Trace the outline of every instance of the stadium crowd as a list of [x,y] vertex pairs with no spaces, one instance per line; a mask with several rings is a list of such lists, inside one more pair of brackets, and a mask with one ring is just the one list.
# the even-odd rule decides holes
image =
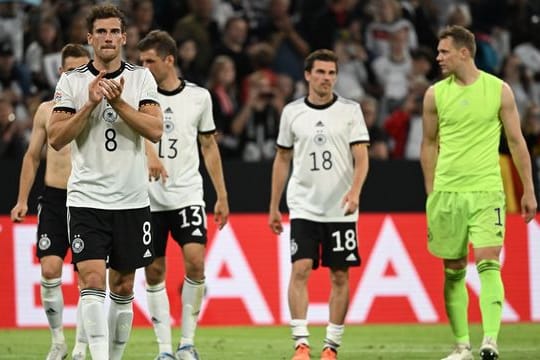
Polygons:
[[[306,93],[303,75],[303,60],[310,51],[319,48],[333,49],[340,58],[337,93],[361,103],[371,136],[370,157],[377,159],[418,159],[420,153],[422,96],[428,86],[440,76],[435,58],[438,31],[446,25],[457,24],[469,28],[475,33],[478,47],[476,62],[480,69],[498,75],[508,83],[514,91],[529,149],[537,159],[540,155],[540,7],[538,2],[522,0],[423,0],[409,1],[387,0],[118,0],[112,1],[124,11],[130,22],[127,28],[129,35],[124,51],[125,61],[139,63],[137,42],[154,28],[168,31],[178,43],[178,72],[187,80],[208,88],[212,94],[214,116],[219,132],[218,140],[223,158],[250,161],[269,160],[273,158],[280,114],[285,103]],[[88,44],[85,17],[92,5],[101,1],[83,0],[1,0],[0,5],[0,149],[0,158],[23,156],[32,126],[33,115],[40,101],[51,99],[59,76],[60,50],[65,43]]]

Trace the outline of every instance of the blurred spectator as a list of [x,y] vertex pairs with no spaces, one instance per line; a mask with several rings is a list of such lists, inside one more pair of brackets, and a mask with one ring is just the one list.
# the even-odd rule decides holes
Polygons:
[[420,150],[422,138],[422,100],[429,83],[420,78],[411,84],[407,97],[401,106],[392,112],[384,122],[384,128],[392,140],[391,153],[391,158],[398,159],[403,159],[418,160],[420,156]]
[[240,158],[240,142],[238,137],[232,133],[231,127],[234,119],[238,112],[236,77],[235,67],[232,59],[224,54],[216,57],[211,65],[207,87],[211,95],[213,107],[213,115],[218,133],[217,139],[220,146],[220,150],[223,158]]
[[523,130],[524,136],[528,146],[531,156],[534,158],[540,157],[540,105],[536,103],[531,103],[526,109],[523,122]]
[[134,24],[130,23],[126,28],[127,37],[125,45],[123,47],[123,54],[124,60],[130,63],[135,64],[139,64],[139,51],[137,45],[140,39],[140,29]]
[[[25,63],[31,74],[33,82],[39,89],[48,92],[57,84],[55,83],[49,83],[46,74],[47,72],[44,65],[45,55],[57,53],[59,54],[63,45],[63,41],[60,26],[57,20],[51,17],[45,17],[39,21],[37,37],[26,49],[25,58]],[[57,72],[58,66],[53,69],[49,69],[49,71]]]
[[213,54],[214,48],[219,42],[220,38],[219,32],[217,24],[212,18],[213,8],[212,0],[189,0],[189,4],[191,12],[179,20],[176,24],[174,31],[173,36],[177,41],[188,38],[193,39],[197,46],[197,50],[194,64],[195,70],[203,74],[207,74]]
[[390,54],[391,48],[392,35],[398,32],[402,33],[404,38],[403,43],[404,49],[407,51],[414,49],[418,46],[418,41],[416,32],[411,22],[403,17],[400,3],[396,0],[377,0],[375,3],[375,19],[368,24],[367,23],[365,39],[366,43],[365,46],[371,57],[377,57]]
[[471,15],[470,8],[467,3],[457,2],[453,2],[448,6],[446,16],[446,20],[444,26],[458,25],[463,27],[470,28],[471,22],[472,24],[472,19]]
[[404,18],[410,21],[413,25],[418,38],[418,44],[433,49],[437,48],[438,41],[437,30],[439,29],[438,14],[438,9],[435,5],[433,0],[405,0],[401,2]]
[[225,55],[230,57],[234,63],[236,74],[236,82],[239,87],[245,77],[252,72],[252,69],[249,57],[245,50],[245,46],[248,35],[248,25],[245,19],[238,17],[230,17],[227,21],[224,27],[222,38],[219,46],[216,48],[215,55]]
[[82,12],[78,12],[72,18],[67,31],[67,42],[69,43],[87,45],[87,37],[88,31],[86,21],[86,14]]
[[258,27],[254,35],[258,41],[264,41],[268,43],[272,46],[274,54],[274,59],[272,67],[277,73],[283,73],[288,75],[295,81],[299,81],[303,80],[303,68],[304,58],[308,55],[310,48],[305,38],[305,34],[304,30],[300,28],[298,19],[289,15],[290,0],[271,0],[268,16],[265,22]]
[[364,63],[367,59],[367,55],[361,44],[353,41],[349,38],[342,36],[336,40],[334,47],[334,51],[338,58],[338,70],[337,81],[335,87],[335,91],[342,96],[351,99],[361,99],[366,92],[364,87],[368,86],[368,72]]
[[538,94],[533,82],[534,82],[533,76],[531,71],[523,65],[519,57],[514,54],[511,54],[506,57],[502,64],[500,78],[509,84],[513,91],[518,111],[522,120],[522,125],[525,118],[525,112],[530,103],[536,102],[540,101]]
[[205,83],[205,76],[203,72],[197,67],[196,63],[196,59],[199,49],[199,48],[194,39],[190,38],[186,38],[178,40],[178,66],[182,77],[187,80],[201,86]]
[[435,55],[433,51],[429,48],[423,46],[411,51],[410,55],[412,60],[412,65],[411,72],[409,77],[410,81],[423,80],[427,82],[433,80],[435,77],[432,72],[435,59]]
[[251,65],[254,71],[243,80],[240,94],[242,103],[244,102],[250,97],[249,93],[252,86],[250,85],[253,77],[258,77],[262,76],[266,78],[273,87],[276,83],[277,75],[271,67],[274,57],[274,50],[271,45],[265,42],[261,42],[250,46],[247,50]]
[[24,31],[26,22],[24,13],[21,8],[22,4],[17,1],[0,1],[0,42],[10,41],[9,42],[12,46],[13,55],[18,62],[23,62],[24,42]]
[[1,98],[8,101],[15,106],[15,113],[18,121],[20,121],[21,127],[30,129],[29,115],[27,108],[27,103],[37,100],[33,96],[35,92],[35,87],[32,83],[30,73],[24,64],[17,62],[14,55],[14,51],[9,40],[0,43],[0,90]]
[[[137,28],[138,32],[138,38],[141,39],[152,30],[157,29],[156,25],[154,21],[154,5],[152,0],[133,0],[132,11],[132,16],[129,21]],[[135,48],[137,43],[135,42]],[[128,35],[128,40],[130,37]]]
[[373,61],[372,66],[374,72],[378,83],[383,89],[383,98],[380,107],[381,117],[383,118],[401,104],[407,95],[409,83],[409,78],[412,68],[412,61],[407,48],[407,30],[403,29],[390,33],[390,52],[386,55],[380,56]]
[[263,72],[257,72],[249,77],[249,96],[239,113],[233,121],[231,129],[233,134],[241,139],[241,144],[242,160],[252,162],[273,159],[275,154],[275,143],[279,128],[279,118],[284,105],[284,98],[280,91],[272,85],[268,77]]
[[370,138],[370,145],[368,148],[369,157],[378,160],[387,160],[389,157],[389,139],[388,135],[378,124],[378,104],[376,99],[370,96],[364,96],[360,102],[360,105],[369,134]]
[[0,159],[22,159],[26,149],[27,144],[20,132],[16,122],[16,116],[12,104],[7,100],[3,98],[0,98]]

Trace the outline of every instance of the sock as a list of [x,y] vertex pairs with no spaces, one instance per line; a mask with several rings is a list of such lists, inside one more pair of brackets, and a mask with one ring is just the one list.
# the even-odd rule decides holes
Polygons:
[[65,338],[64,338],[62,322],[64,304],[61,286],[61,278],[49,279],[41,277],[41,301],[46,314],[50,329],[53,343],[65,343]]
[[331,323],[329,323],[326,329],[326,337],[324,340],[324,348],[328,347],[336,351],[341,344],[344,331],[344,325],[338,325]]
[[168,297],[167,295],[165,282],[154,285],[146,284],[147,301],[152,323],[159,347],[159,353],[172,353],[170,306]]
[[126,296],[118,295],[110,292],[110,296],[111,302],[109,310],[108,323],[110,336],[109,341],[109,360],[118,360],[122,359],[123,353],[131,332],[133,316],[133,310],[132,303],[134,296],[133,294]]
[[91,356],[93,360],[109,360],[108,347],[108,337],[109,337],[104,307],[104,302],[106,294],[105,290],[97,289],[83,289],[80,293],[81,310],[82,314],[82,320],[85,332],[87,336]]
[[75,344],[72,353],[72,357],[78,354],[83,355],[83,359],[86,354],[86,350],[88,343],[87,337],[84,328],[82,320],[82,305],[80,299],[77,306],[76,325],[76,329]]
[[468,324],[468,294],[465,282],[466,269],[455,270],[451,269],[445,269],[444,298],[445,299],[446,311],[456,342],[462,344],[470,344]]
[[180,346],[187,345],[193,345],[196,327],[202,301],[205,289],[204,279],[200,281],[196,281],[185,277],[182,289],[182,314],[181,335]]
[[293,319],[290,321],[290,325],[292,333],[292,338],[295,342],[294,348],[298,347],[301,343],[309,346],[308,336],[309,338],[309,332],[307,326],[309,322],[305,319]]
[[482,322],[484,334],[484,338],[490,337],[496,342],[500,328],[502,313],[502,308],[504,297],[504,288],[501,277],[500,268],[500,263],[495,260],[482,260],[477,265],[477,269],[479,276],[481,285],[480,296],[480,306],[482,317]]

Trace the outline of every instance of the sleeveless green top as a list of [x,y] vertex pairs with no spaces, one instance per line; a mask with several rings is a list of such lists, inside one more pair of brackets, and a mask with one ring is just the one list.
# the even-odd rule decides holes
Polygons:
[[481,70],[479,77],[472,84],[465,86],[458,85],[453,75],[434,84],[434,93],[439,125],[439,153],[435,170],[434,191],[503,191],[498,152],[502,125],[499,115],[499,111],[501,106],[502,80]]

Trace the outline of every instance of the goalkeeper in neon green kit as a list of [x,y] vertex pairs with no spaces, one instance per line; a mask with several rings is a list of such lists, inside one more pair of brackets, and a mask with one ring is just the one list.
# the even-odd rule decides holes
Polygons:
[[505,131],[513,161],[519,173],[524,191],[521,201],[521,212],[526,223],[535,217],[537,206],[533,187],[530,157],[520,127],[520,121],[512,91],[508,85],[498,78],[476,68],[474,61],[476,48],[474,34],[461,26],[451,26],[442,31],[439,37],[437,60],[445,78],[429,88],[424,96],[423,123],[423,138],[421,150],[421,161],[428,197],[426,205],[428,228],[428,249],[435,256],[443,259],[445,276],[444,295],[446,310],[456,342],[455,349],[444,360],[462,360],[473,359],[469,337],[467,313],[468,307],[468,295],[465,283],[468,249],[468,244],[472,243],[476,265],[481,284],[480,299],[484,337],[480,349],[480,359],[498,359],[497,337],[499,332],[504,298],[504,287],[501,279],[499,257],[504,240],[505,228],[505,200],[499,164],[498,149],[502,127]]

